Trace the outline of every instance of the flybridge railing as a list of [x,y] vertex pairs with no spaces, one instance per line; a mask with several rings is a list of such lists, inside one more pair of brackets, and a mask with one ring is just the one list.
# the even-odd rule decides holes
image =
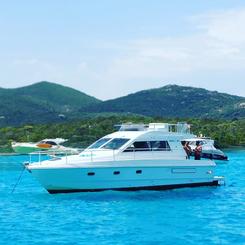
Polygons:
[[150,123],[149,125],[149,129],[152,130],[158,130],[167,132],[176,133],[186,134],[190,134],[190,131],[191,125],[184,122],[179,122],[175,124],[165,123]]
[[186,123],[187,122],[179,122],[175,124],[167,123],[159,123],[141,124],[137,124],[129,123],[118,125],[114,125],[115,127],[119,129],[119,131],[142,131],[153,130],[157,130],[165,132],[178,133],[186,134],[190,134],[190,131],[191,125]]
[[[160,148],[162,149],[139,148],[141,149],[133,149],[121,151],[119,150],[94,149],[89,150],[89,149],[82,151],[77,157],[83,162],[113,161],[132,160],[138,160],[161,159],[180,159],[178,158],[185,159],[186,157],[185,152],[180,149]],[[41,164],[44,160],[54,161],[61,160],[61,159],[65,160],[65,163],[68,164],[70,163],[70,158],[68,157],[72,155],[67,152],[62,154],[58,154],[55,152],[52,154],[43,154],[43,152],[37,152],[34,154],[30,154],[30,158],[29,163],[37,162]]]

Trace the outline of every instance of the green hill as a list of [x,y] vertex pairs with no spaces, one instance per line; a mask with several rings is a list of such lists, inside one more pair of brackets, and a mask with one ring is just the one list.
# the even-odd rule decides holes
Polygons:
[[0,127],[29,124],[35,124],[66,121],[87,117],[92,118],[99,115],[103,116],[118,115],[139,115],[170,118],[211,118],[234,119],[245,118],[245,98],[241,97],[198,88],[169,85],[161,88],[142,91],[119,98],[102,102],[102,101],[74,89],[53,83],[47,82],[40,82],[32,85],[14,89],[8,89],[0,88]]
[[0,88],[0,125],[17,125],[29,123],[35,123],[56,122],[63,120],[80,117],[78,109],[80,109],[99,102],[99,100],[74,89],[53,83],[47,82],[40,82],[29,86],[13,89],[8,89]]
[[238,118],[245,118],[245,98],[218,92],[205,90],[205,89],[172,85],[168,85],[161,88],[146,90],[115,99],[106,101],[95,105],[88,106],[84,111],[89,112],[100,112],[134,113],[149,116],[155,116],[173,118],[200,118],[225,118],[229,119]]

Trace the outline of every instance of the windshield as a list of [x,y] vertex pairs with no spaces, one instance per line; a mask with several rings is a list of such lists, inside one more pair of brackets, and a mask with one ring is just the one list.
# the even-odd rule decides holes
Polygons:
[[110,140],[112,139],[110,138],[102,138],[100,139],[92,144],[92,145],[89,146],[88,149],[95,149],[99,148]]
[[127,142],[129,141],[129,139],[121,138],[115,138],[112,140],[102,147],[102,148],[107,149],[111,149],[115,150],[120,148],[122,146]]

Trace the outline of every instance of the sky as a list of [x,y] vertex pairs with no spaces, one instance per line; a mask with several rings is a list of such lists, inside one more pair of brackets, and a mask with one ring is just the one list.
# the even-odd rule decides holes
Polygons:
[[169,1],[159,0],[54,0],[35,1],[31,0],[0,0],[0,87],[9,88],[21,87],[41,81],[49,81],[72,87],[76,89],[103,100],[115,98],[146,89],[161,87],[170,84],[199,87],[237,95],[245,96],[245,0],[173,0]]

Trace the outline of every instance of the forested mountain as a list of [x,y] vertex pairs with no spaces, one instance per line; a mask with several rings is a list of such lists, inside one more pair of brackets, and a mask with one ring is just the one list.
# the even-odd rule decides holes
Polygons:
[[40,82],[29,86],[13,89],[8,89],[0,88],[0,126],[9,126],[29,124],[59,122],[88,117],[92,118],[98,115],[124,114],[149,116],[169,118],[211,118],[234,119],[245,118],[245,98],[241,97],[198,88],[178,86],[176,85],[168,85],[161,88],[146,90],[115,99],[102,102],[102,101],[74,89],[53,83],[47,82]]
[[198,117],[207,118],[225,118],[229,119],[240,118],[245,118],[245,98],[218,92],[216,91],[209,91],[205,89],[172,85],[168,85],[161,88],[146,90],[115,99],[106,101],[99,104],[88,106],[85,111],[90,112],[127,112],[150,116],[158,116],[172,118],[200,118]]
[[35,123],[56,122],[66,118],[66,117],[70,118],[79,117],[78,109],[80,109],[89,105],[98,103],[99,100],[74,89],[53,83],[47,82],[40,82],[32,85],[14,89],[8,89],[0,88],[0,125],[17,125],[27,123]]

